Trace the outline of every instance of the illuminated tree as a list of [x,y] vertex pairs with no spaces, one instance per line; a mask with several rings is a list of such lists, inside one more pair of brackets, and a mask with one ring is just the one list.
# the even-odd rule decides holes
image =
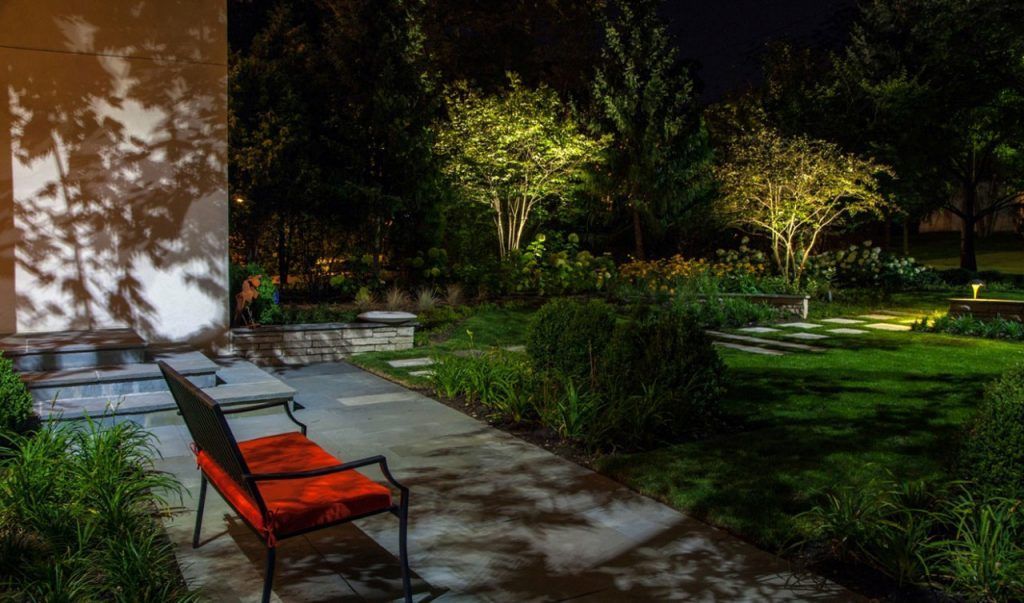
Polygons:
[[888,173],[888,168],[850,154],[843,153],[833,144],[800,137],[787,138],[768,128],[759,128],[733,139],[728,151],[729,158],[717,171],[723,195],[724,211],[738,226],[748,228],[768,238],[773,258],[778,270],[789,282],[799,283],[812,253],[824,233],[860,213],[877,212],[888,204],[878,191],[877,175]]
[[464,197],[490,207],[497,233],[500,256],[504,258],[519,248],[528,223],[539,204],[547,200],[564,204],[589,166],[598,160],[603,143],[586,136],[552,90],[543,86],[533,89],[522,86],[517,77],[510,74],[509,88],[502,94],[486,97],[462,85],[450,91],[448,100],[449,120],[438,132],[437,150],[445,159],[445,172]]

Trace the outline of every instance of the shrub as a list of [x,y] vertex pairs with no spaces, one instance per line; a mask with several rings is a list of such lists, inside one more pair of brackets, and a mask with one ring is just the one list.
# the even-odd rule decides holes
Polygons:
[[502,285],[506,291],[520,293],[537,293],[541,295],[559,295],[589,293],[604,290],[614,277],[616,270],[615,262],[607,255],[595,256],[587,251],[579,249],[579,235],[571,234],[564,238],[558,233],[548,236],[540,234],[521,251],[512,253],[504,264],[502,274]]
[[608,427],[607,437],[623,446],[642,446],[660,438],[671,439],[696,432],[711,425],[718,415],[724,365],[695,317],[679,308],[645,307],[637,308],[629,319],[618,324],[603,356],[598,375],[601,391],[608,403],[604,414]]
[[137,424],[126,422],[104,427],[90,421],[45,425],[31,437],[15,436],[13,447],[0,461],[0,571],[12,600],[151,601],[178,601],[195,600],[180,579],[172,548],[156,515],[168,509],[162,494],[180,492],[180,487],[166,474],[156,471],[152,465],[152,436]]
[[[0,432],[15,432],[20,430],[31,416],[33,403],[32,398],[27,388],[13,368],[13,363],[0,353]],[[4,436],[0,435],[1,442]]]
[[608,304],[598,301],[583,302],[566,299],[556,299],[546,304],[532,317],[527,336],[527,351],[536,370],[547,373],[554,372],[573,380],[581,386],[593,383],[598,362],[613,334],[616,318],[614,309]]
[[987,387],[976,416],[970,424],[961,448],[958,466],[963,477],[973,482],[981,491],[1011,497],[1024,495],[1024,363],[1007,372]]
[[385,308],[390,311],[404,310],[410,306],[410,299],[407,293],[397,286],[392,286],[387,290],[385,298]]
[[359,288],[354,298],[354,304],[360,312],[368,310],[376,304],[376,300],[374,294],[365,286]]
[[822,277],[833,283],[842,287],[879,288],[888,292],[941,285],[942,281],[934,270],[916,262],[914,258],[900,256],[884,251],[879,247],[873,247],[871,241],[866,241],[861,245],[852,245],[845,249],[821,253],[811,259],[809,272]]
[[1024,323],[999,317],[985,320],[980,319],[968,314],[969,315],[955,316],[947,315],[936,318],[930,322],[927,317],[912,325],[913,330],[979,337],[994,339],[1024,340]]

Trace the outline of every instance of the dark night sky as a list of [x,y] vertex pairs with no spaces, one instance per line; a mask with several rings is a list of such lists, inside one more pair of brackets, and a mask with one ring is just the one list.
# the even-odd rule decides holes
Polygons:
[[697,74],[704,84],[703,101],[710,102],[720,99],[723,94],[743,87],[760,76],[760,55],[768,41],[782,39],[819,47],[837,47],[845,37],[851,17],[855,15],[856,0],[665,0],[665,14],[684,58],[696,60],[700,66]]

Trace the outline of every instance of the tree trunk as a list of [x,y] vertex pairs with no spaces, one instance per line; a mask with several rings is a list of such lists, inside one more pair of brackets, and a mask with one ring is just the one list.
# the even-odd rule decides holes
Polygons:
[[964,188],[963,197],[961,236],[960,267],[973,272],[977,272],[976,246],[975,248],[976,234],[976,189],[969,186]]
[[642,219],[641,213],[635,204],[632,204],[632,211],[635,249],[634,251],[635,259],[642,261],[646,259]]
[[288,250],[285,221],[283,217],[278,219],[278,265],[279,291],[284,289],[287,285],[288,277]]

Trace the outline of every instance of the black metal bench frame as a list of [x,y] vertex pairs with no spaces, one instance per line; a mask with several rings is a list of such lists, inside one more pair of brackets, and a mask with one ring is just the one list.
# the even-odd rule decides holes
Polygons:
[[[291,422],[299,427],[304,436],[307,432],[307,426],[296,419],[286,400],[247,404],[225,410],[207,394],[163,361],[158,363],[198,451],[202,450],[250,496],[263,516],[267,517],[267,508],[257,486],[259,481],[311,478],[377,464],[386,480],[400,492],[400,502],[389,507],[301,530],[275,535],[277,541],[387,512],[399,518],[399,553],[404,596],[407,603],[412,601],[411,581],[408,560],[407,540],[409,489],[394,478],[382,454],[315,470],[256,474],[250,472],[225,416],[282,406]],[[276,561],[276,546],[266,542],[267,552],[262,601],[268,603],[271,594]],[[208,481],[206,474],[201,471],[201,477],[197,515],[192,544],[193,548],[198,548]],[[228,497],[218,490],[222,497],[249,528],[262,538],[260,531],[241,514]]]

